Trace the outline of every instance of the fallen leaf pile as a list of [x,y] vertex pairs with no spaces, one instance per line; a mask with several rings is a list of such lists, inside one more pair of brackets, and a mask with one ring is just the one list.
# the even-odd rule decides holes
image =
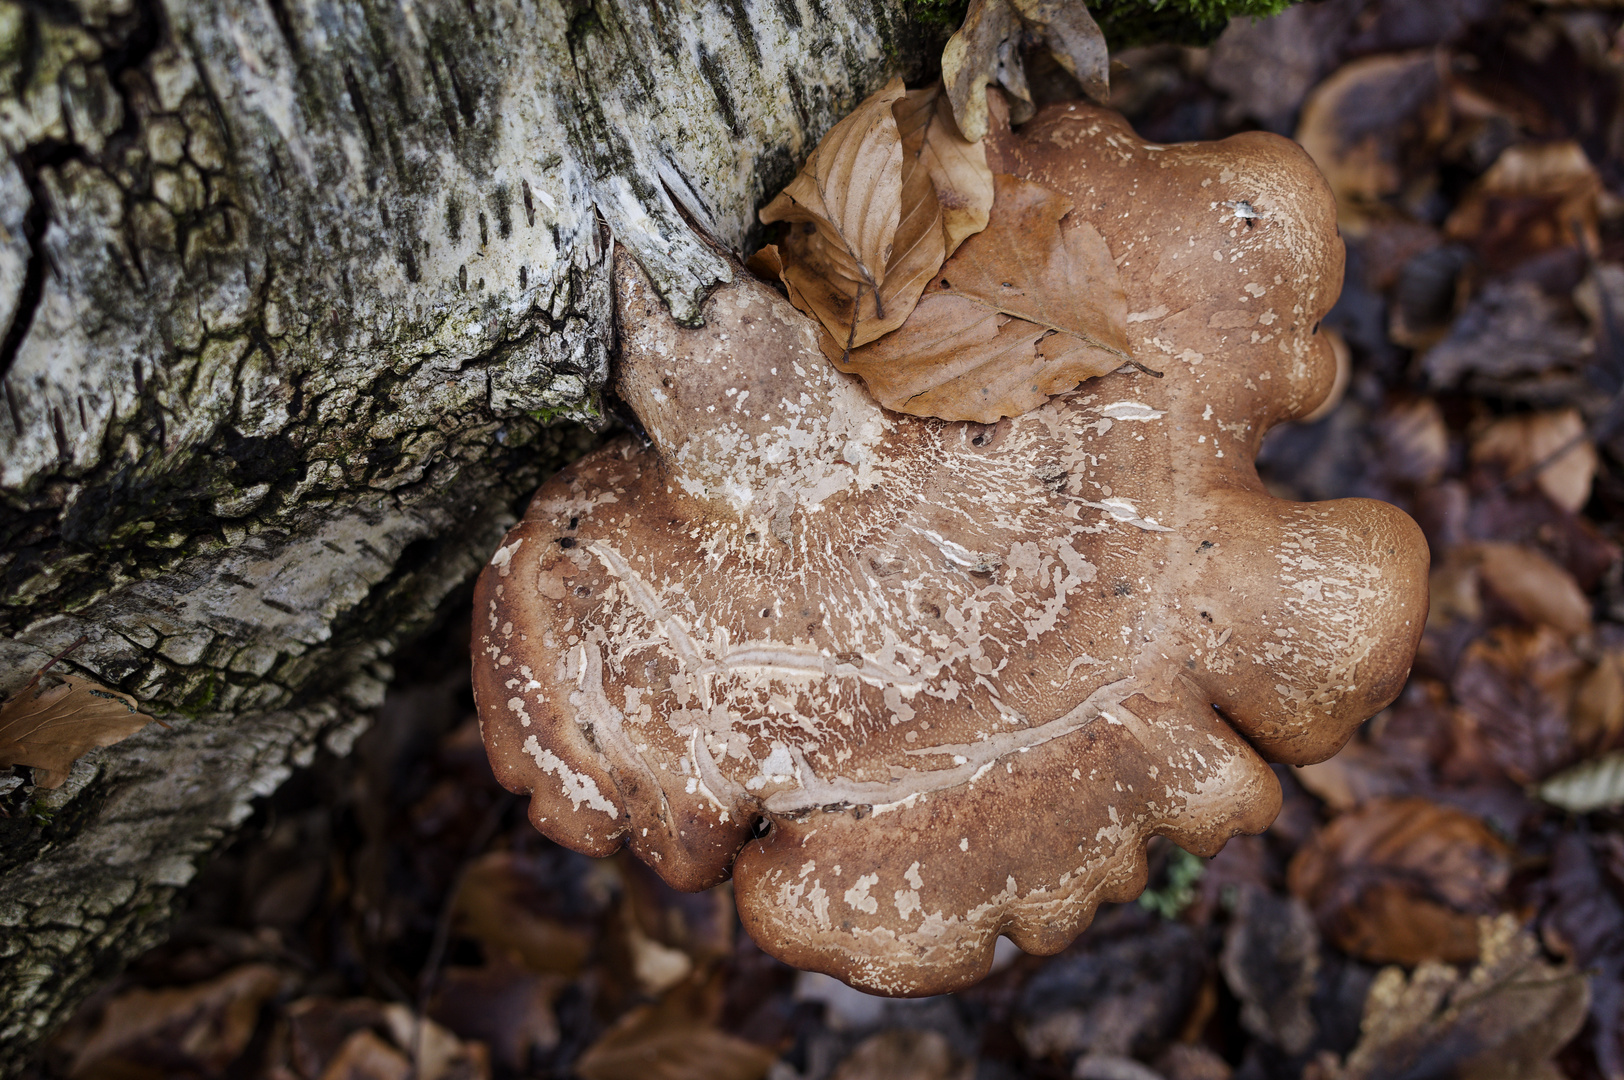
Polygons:
[[961,137],[946,95],[938,86],[909,92],[895,79],[830,130],[790,185],[761,212],[761,221],[791,223],[782,244],[767,246],[751,260],[753,269],[782,281],[791,303],[820,322],[822,349],[839,368],[860,376],[884,407],[909,414],[989,423],[1030,410],[1085,380],[1130,362],[1125,298],[1110,252],[1097,230],[1075,213],[1071,201],[1036,184],[990,172],[982,144]]
[[[1277,768],[1285,801],[1274,826],[1203,861],[1153,843],[1145,902],[1108,907],[1072,946],[1046,959],[1004,951],[982,984],[949,998],[885,1001],[775,963],[738,932],[728,889],[677,895],[633,859],[588,860],[544,841],[489,776],[467,692],[467,614],[396,661],[402,674],[374,726],[345,760],[323,756],[262,803],[241,839],[192,884],[174,935],[87,1003],[49,1050],[42,1076],[90,1079],[376,1080],[417,1077],[723,1080],[1339,1080],[1436,1077],[1624,1080],[1624,338],[1624,15],[1617,7],[1496,0],[1324,0],[1264,21],[1237,20],[1211,48],[1154,47],[1119,53],[1112,94],[1147,139],[1217,138],[1258,122],[1302,137],[1338,190],[1349,257],[1342,299],[1323,327],[1347,346],[1346,388],[1319,420],[1270,433],[1258,469],[1264,485],[1291,498],[1377,497],[1400,504],[1424,526],[1433,554],[1432,609],[1409,686],[1337,756],[1312,768]],[[813,161],[785,222],[797,247],[845,276],[846,293],[801,263],[843,364],[852,320],[877,326],[876,293],[908,281],[917,301],[897,329],[853,346],[851,364],[871,349],[899,396],[950,395],[955,378],[1025,364],[1021,394],[1043,379],[1038,362],[1103,339],[1110,291],[1054,287],[1057,274],[1092,281],[1088,237],[1050,194],[989,176],[974,190],[943,96],[913,91],[870,108],[845,149]],[[861,157],[894,162],[893,202],[869,234],[869,203],[824,199],[815,221],[817,183]],[[957,325],[975,347],[954,347],[968,369],[909,383],[910,355],[946,354]],[[1036,23],[1023,22],[975,63],[1017,60]],[[918,236],[945,261],[916,277],[901,236]],[[1020,68],[1036,103],[1042,47]],[[1005,27],[1029,5],[975,9]],[[29,809],[13,791],[0,808],[23,821]]]

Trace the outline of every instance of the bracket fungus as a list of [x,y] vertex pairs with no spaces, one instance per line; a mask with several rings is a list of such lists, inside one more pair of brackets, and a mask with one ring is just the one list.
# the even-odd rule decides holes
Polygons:
[[1288,140],[1255,132],[1208,144],[1149,145],[1109,110],[1061,103],[1014,131],[995,125],[986,142],[992,169],[1061,192],[1106,241],[1121,276],[1130,348],[1137,361],[990,426],[891,413],[820,352],[816,323],[747,273],[709,298],[702,329],[680,328],[634,261],[617,260],[618,392],[645,425],[649,443],[623,438],[548,481],[482,573],[476,595],[474,682],[485,740],[500,782],[530,796],[533,823],[562,844],[599,856],[626,845],[681,890],[732,880],[742,924],[769,954],[881,995],[923,995],[960,989],[987,973],[999,934],[1035,954],[1064,948],[1104,901],[1130,900],[1146,885],[1145,841],[1156,833],[1202,855],[1272,822],[1282,797],[1270,764],[1325,760],[1401,689],[1426,616],[1427,547],[1416,525],[1392,506],[1359,498],[1299,505],[1266,494],[1252,464],[1266,429],[1311,411],[1330,390],[1336,364],[1317,325],[1340,291],[1343,256],[1332,195],[1307,156]]

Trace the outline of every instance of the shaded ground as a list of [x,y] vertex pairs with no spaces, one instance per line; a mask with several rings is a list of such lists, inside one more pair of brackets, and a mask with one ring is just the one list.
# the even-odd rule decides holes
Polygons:
[[465,614],[451,618],[396,666],[404,676],[351,759],[317,760],[262,805],[244,839],[200,876],[174,936],[84,1007],[53,1045],[43,1075],[111,1080],[221,1076],[293,1080],[582,1076],[588,1080],[1083,1077],[1105,1080],[1384,1077],[1624,1077],[1624,585],[1624,404],[1624,110],[1624,17],[1604,9],[1480,0],[1324,0],[1263,24],[1234,26],[1211,50],[1141,49],[1120,56],[1116,99],[1147,137],[1167,141],[1217,137],[1254,125],[1299,135],[1338,190],[1350,259],[1342,301],[1326,323],[1348,345],[1347,389],[1326,417],[1271,434],[1259,470],[1275,494],[1309,500],[1360,494],[1396,502],[1420,520],[1434,549],[1433,613],[1408,689],[1339,756],[1322,766],[1278,770],[1287,800],[1277,824],[1204,862],[1169,846],[1153,851],[1152,888],[1141,903],[1108,909],[1071,948],[1048,960],[1011,953],[981,986],[953,997],[886,1003],[777,964],[737,931],[728,890],[676,895],[632,859],[590,860],[553,846],[525,823],[522,802],[493,785],[471,714]]

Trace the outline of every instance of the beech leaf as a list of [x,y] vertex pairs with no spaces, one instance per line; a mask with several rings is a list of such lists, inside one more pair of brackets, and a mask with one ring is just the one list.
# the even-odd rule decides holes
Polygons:
[[1103,104],[1109,96],[1109,55],[1102,32],[1081,0],[973,0],[962,25],[945,46],[942,58],[943,78],[959,130],[972,142],[985,136],[989,122],[985,88],[996,81],[1012,94],[1011,120],[1022,123],[1035,112],[1021,60],[1021,48],[1029,38],[1046,45],[1059,64],[1078,81],[1086,95]]
[[26,691],[0,706],[0,766],[26,765],[33,769],[36,786],[55,789],[66,781],[74,761],[91,749],[108,746],[125,739],[154,720],[137,710],[135,699],[87,680],[70,678],[50,688],[34,692]]
[[713,977],[689,979],[651,1004],[640,1005],[625,1013],[575,1061],[574,1072],[587,1080],[762,1080],[778,1056],[770,1049],[720,1030],[715,1026],[721,1010],[722,980]]
[[1288,888],[1314,912],[1323,933],[1344,952],[1368,961],[1413,964],[1429,960],[1465,962],[1478,956],[1478,916],[1494,911],[1511,875],[1511,850],[1478,819],[1462,811],[1417,797],[1372,799],[1335,818],[1296,853],[1287,872]]
[[986,228],[994,198],[994,183],[983,143],[967,141],[957,129],[950,102],[939,83],[930,87],[908,92],[893,108],[902,141],[905,182],[910,164],[916,162],[925,167],[940,205],[946,246],[944,258],[953,254],[964,240]]
[[1066,392],[1085,379],[1106,373],[1129,361],[1125,296],[1106,244],[1092,225],[1077,219],[1062,222],[1072,207],[1065,198],[1039,185],[1000,174],[987,229],[967,240],[926,290],[914,312],[898,331],[849,353],[836,338],[822,337],[824,352],[843,370],[860,375],[882,405],[899,412],[988,423],[1034,409],[1051,395]]
[[[904,181],[901,139],[891,105],[905,95],[900,77],[872,96],[828,132],[791,183],[759,213],[762,223],[781,221],[797,224],[782,244],[785,282],[807,302],[806,310],[844,340],[861,330],[857,343],[886,332],[862,325],[862,294],[868,294],[868,309],[883,319],[886,295],[881,292],[903,220]],[[909,252],[925,231],[915,215],[909,214],[912,235],[901,236],[903,253]],[[928,208],[923,212],[927,221],[934,213]]]

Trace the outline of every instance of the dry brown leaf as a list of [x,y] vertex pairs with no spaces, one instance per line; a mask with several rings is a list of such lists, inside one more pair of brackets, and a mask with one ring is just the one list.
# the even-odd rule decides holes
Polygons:
[[414,1080],[473,1080],[489,1076],[488,1050],[481,1043],[464,1044],[449,1030],[429,1018],[419,1017],[407,1006],[397,1001],[382,1006],[386,1027],[395,1044],[415,1061]]
[[1538,467],[1532,478],[1553,503],[1575,513],[1579,512],[1588,500],[1598,464],[1596,451],[1587,438],[1585,424],[1575,409],[1504,418],[1489,425],[1473,441],[1469,455],[1474,463],[1494,462],[1500,464],[1506,477],[1516,477]]
[[492,852],[474,861],[467,870],[453,905],[456,930],[476,939],[493,955],[510,958],[532,972],[575,975],[592,946],[588,935],[537,913],[525,895],[534,888],[511,852]]
[[843,1060],[833,1075],[832,1080],[969,1080],[975,1071],[973,1062],[964,1060],[940,1033],[926,1030],[894,1029],[880,1032],[863,1041]]
[[523,1074],[534,1052],[552,1050],[560,1040],[559,1024],[552,1005],[568,983],[561,975],[538,975],[501,959],[478,968],[450,967],[441,972],[428,1014],[463,1040],[476,1040],[488,1046],[496,1064],[509,1073]]
[[1476,545],[1480,581],[1527,622],[1546,625],[1571,636],[1589,631],[1591,625],[1590,603],[1571,574],[1552,560],[1535,550],[1510,543],[1484,542]]
[[1410,790],[1409,781],[1395,769],[1392,761],[1382,751],[1363,742],[1354,741],[1329,760],[1297,768],[1293,774],[1303,786],[1337,812],[1347,811],[1376,797],[1402,795]]
[[1288,881],[1291,892],[1309,906],[1326,936],[1346,952],[1365,960],[1413,964],[1425,960],[1467,961],[1477,956],[1477,916],[1492,911],[1510,876],[1510,850],[1475,817],[1421,798],[1378,798],[1338,817],[1298,851],[1289,868]]
[[1410,147],[1438,145],[1448,134],[1450,117],[1440,62],[1430,52],[1368,56],[1348,63],[1317,86],[1304,103],[1295,137],[1317,164],[1336,196],[1341,227],[1362,233],[1383,200],[1398,193],[1409,178],[1406,171],[1414,154]]
[[1103,104],[1109,96],[1109,56],[1103,34],[1081,0],[972,0],[962,25],[945,46],[942,58],[943,77],[959,130],[972,142],[985,137],[989,123],[986,86],[998,82],[1013,95],[1012,118],[1017,124],[1031,117],[1034,108],[1022,64],[1021,47],[1028,38],[1046,45],[1057,62],[1078,81],[1085,94]]
[[52,790],[66,781],[75,760],[92,749],[112,745],[139,731],[154,719],[138,711],[134,698],[85,679],[67,678],[55,686],[35,692],[26,691],[0,706],[0,766],[26,765],[33,769],[35,785]]
[[[795,178],[759,215],[763,224],[781,221],[795,224],[780,248],[784,279],[793,300],[843,341],[862,344],[894,327],[885,323],[890,313],[912,305],[902,292],[912,286],[915,299],[933,271],[917,268],[930,260],[932,244],[940,244],[939,208],[927,174],[905,186],[901,137],[892,107],[906,92],[899,77],[867,99],[828,132]],[[897,280],[886,285],[894,261]]]
[[1380,441],[1383,472],[1395,479],[1424,487],[1435,483],[1443,474],[1448,463],[1449,432],[1441,411],[1435,400],[1429,397],[1419,397],[1410,400],[1394,402],[1385,409],[1373,425]]
[[405,1080],[412,1075],[411,1063],[405,1055],[369,1028],[361,1028],[351,1033],[320,1075],[319,1080]]
[[1577,754],[1569,718],[1573,696],[1586,667],[1562,633],[1543,624],[1534,627],[1500,626],[1472,641],[1460,656],[1450,686],[1458,706],[1454,714],[1454,748],[1444,766],[1444,774],[1459,779],[1473,778],[1496,767],[1516,784],[1532,784],[1574,761]]
[[1062,222],[1072,207],[1063,197],[1037,184],[999,175],[988,228],[966,241],[927,290],[907,322],[888,337],[848,354],[834,338],[822,338],[824,352],[843,370],[858,374],[884,407],[914,415],[987,422],[1023,413],[1090,377],[1107,373],[1129,360],[1125,297],[1105,242],[1090,224],[1074,219]]
[[1367,995],[1360,1039],[1343,1066],[1322,1067],[1318,1075],[1339,1080],[1408,1076],[1450,1076],[1470,1080],[1557,1080],[1563,1075],[1551,1059],[1583,1025],[1590,997],[1587,979],[1569,965],[1557,966],[1543,960],[1538,942],[1508,915],[1480,920],[1481,961],[1467,973],[1433,962],[1422,963],[1409,977],[1397,966],[1381,971]]
[[1585,242],[1590,250],[1597,250],[1599,202],[1604,190],[1600,175],[1577,141],[1521,143],[1507,147],[1462,200],[1443,226],[1446,236],[1472,243],[1488,266],[1498,269],[1516,265],[1531,256],[1550,249]]
[[776,245],[766,245],[751,256],[746,262],[747,268],[758,276],[770,281],[779,280],[782,276],[784,265],[782,255]]
[[389,1026],[383,1003],[371,999],[359,998],[342,1000],[311,996],[299,999],[286,1007],[288,1056],[299,1075],[308,1079],[320,1077],[347,1039],[357,1030],[365,1028],[384,1030]]
[[[307,996],[287,1007],[288,1052],[300,1075],[321,1080],[390,1080],[412,1074],[419,1080],[483,1080],[489,1076],[489,1052],[481,1042],[462,1043],[451,1031],[429,1018],[419,1019],[407,1005],[360,998],[341,1000]],[[413,1070],[414,1046],[417,1065]]]
[[1574,745],[1583,752],[1592,753],[1613,748],[1624,734],[1624,652],[1610,648],[1599,657],[1591,671],[1581,678],[1575,693],[1569,719]]
[[994,183],[983,142],[970,142],[961,135],[953,118],[951,104],[939,83],[927,88],[909,91],[893,108],[902,142],[906,189],[909,164],[915,162],[925,168],[941,208],[945,247],[944,258],[951,256],[963,241],[986,228],[994,198]]
[[654,996],[664,992],[686,979],[697,965],[725,959],[733,954],[737,918],[730,885],[726,884],[691,894],[673,889],[640,861],[623,852],[617,860],[624,889],[620,920],[634,975],[644,991]]
[[1462,387],[1473,393],[1512,399],[1526,396],[1546,380],[1566,378],[1565,373],[1583,368],[1594,351],[1585,327],[1570,315],[1566,303],[1546,293],[1535,281],[1496,277],[1487,282],[1452,321],[1437,325],[1439,335],[1405,342],[1425,350],[1420,369],[1433,390]]
[[69,1075],[80,1076],[114,1058],[165,1065],[174,1069],[220,1075],[243,1053],[256,1028],[262,1006],[279,991],[283,977],[273,966],[251,963],[197,985],[168,989],[133,989],[115,996],[107,1005],[97,1025],[75,1055]]
[[720,981],[703,984],[691,981],[674,988],[655,1004],[640,1006],[626,1013],[574,1063],[574,1071],[586,1080],[761,1080],[778,1056],[772,1050],[718,1030],[714,1025],[719,1003]]

